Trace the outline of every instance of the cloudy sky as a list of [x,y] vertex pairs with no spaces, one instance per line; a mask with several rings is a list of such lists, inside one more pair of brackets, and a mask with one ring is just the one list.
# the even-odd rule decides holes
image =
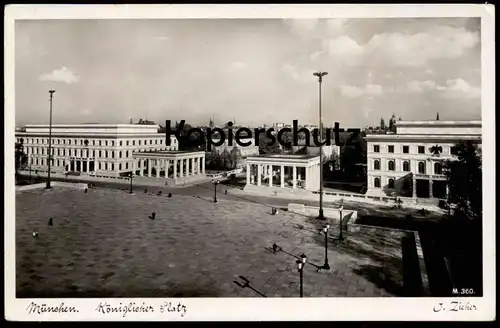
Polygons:
[[15,52],[16,124],[48,123],[48,90],[54,88],[54,123],[128,123],[129,119],[146,118],[161,123],[167,120],[185,119],[196,124],[208,123],[209,117],[214,114],[217,124],[236,119],[237,124],[284,122],[289,123],[296,118],[302,123],[317,123],[318,109],[318,81],[311,73],[320,69],[328,72],[323,84],[323,117],[326,123],[337,121],[346,128],[379,124],[381,116],[387,120],[393,112],[406,120],[433,120],[438,110],[442,120],[480,119],[481,112],[480,85],[481,80],[480,23],[479,18],[439,19],[434,18],[402,19],[390,19],[264,20],[257,19],[223,20],[58,20],[16,21]]

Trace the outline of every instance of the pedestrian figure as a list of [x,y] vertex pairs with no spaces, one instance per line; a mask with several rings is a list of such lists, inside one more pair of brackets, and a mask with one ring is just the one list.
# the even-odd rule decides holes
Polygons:
[[147,193],[148,191],[146,187],[144,190],[144,193]]
[[84,190],[84,193],[87,193],[88,191],[88,189],[86,187]]
[[48,223],[49,226],[53,226],[53,218],[49,218]]
[[154,210],[151,214],[150,218],[153,220],[155,220],[156,214],[156,213]]
[[38,238],[38,233],[34,231],[32,234],[33,238]]
[[171,192],[170,194],[169,192],[168,197],[171,198],[172,196]]
[[273,251],[273,253],[276,253],[278,249],[278,247],[276,243],[273,243],[272,247]]
[[162,190],[158,191],[157,195],[160,196],[162,195],[162,191],[160,191]]
[[272,215],[276,215],[276,210],[273,206],[272,211]]
[[227,188],[225,191],[225,195],[227,195],[228,191],[227,193]]

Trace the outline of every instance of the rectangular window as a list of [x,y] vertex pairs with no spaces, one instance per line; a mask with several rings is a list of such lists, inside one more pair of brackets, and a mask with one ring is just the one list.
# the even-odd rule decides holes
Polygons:
[[380,151],[380,146],[379,145],[375,145],[374,144],[373,149],[375,153],[379,153]]
[[421,154],[425,154],[425,147],[423,146],[418,146],[418,153]]
[[394,146],[393,145],[389,145],[388,148],[388,152],[390,153],[394,153]]
[[409,146],[403,146],[403,153],[409,153]]
[[127,139],[126,144],[126,146],[129,146],[129,141]]

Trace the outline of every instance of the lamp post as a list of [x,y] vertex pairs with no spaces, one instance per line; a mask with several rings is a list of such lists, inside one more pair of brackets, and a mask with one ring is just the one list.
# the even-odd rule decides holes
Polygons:
[[340,215],[340,221],[339,219],[340,225],[339,229],[340,227],[339,241],[342,241],[344,239],[343,236],[343,205],[341,205],[339,209]]
[[330,270],[330,267],[328,261],[328,251],[327,253],[328,238],[329,224],[325,224],[323,228],[323,232],[325,237],[325,255],[324,264],[322,268],[322,269],[326,270]]
[[46,186],[46,189],[50,189],[51,187],[50,181],[51,177],[51,166],[52,156],[51,152],[52,130],[52,106],[53,94],[56,90],[49,90],[50,98],[50,108],[49,129],[49,137],[48,158],[48,174]]
[[320,155],[320,188],[319,192],[320,198],[320,202],[319,215],[317,219],[324,220],[323,205],[323,163],[322,144],[323,140],[322,131],[322,87],[323,76],[327,76],[328,72],[323,72],[319,71],[312,74],[318,78],[319,86],[319,138],[321,143],[319,147]]
[[219,181],[217,180],[212,180],[212,182],[214,185],[214,203],[217,203],[217,193],[216,189],[218,184],[219,184]]
[[31,174],[32,169],[31,164],[32,166],[31,162],[32,158],[31,154],[28,155],[29,169],[29,183],[31,184],[32,179]]
[[308,257],[304,254],[302,254],[298,260],[296,262],[299,274],[300,274],[300,296],[302,299],[303,295],[303,271],[307,258]]
[[132,184],[133,177],[133,173],[131,172],[129,176],[130,180],[130,189],[129,193],[131,194],[133,193]]

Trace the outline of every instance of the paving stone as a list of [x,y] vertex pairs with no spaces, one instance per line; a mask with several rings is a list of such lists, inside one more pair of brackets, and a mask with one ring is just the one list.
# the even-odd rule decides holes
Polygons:
[[[295,262],[301,253],[308,255],[308,263],[304,268],[304,294],[311,297],[342,296],[364,297],[395,296],[394,291],[373,273],[384,267],[391,284],[402,285],[400,241],[398,237],[351,232],[341,244],[328,239],[328,259],[332,270],[317,272],[317,267],[324,264],[324,237],[316,232],[324,223],[281,211],[278,216],[270,216],[268,207],[253,203],[221,200],[217,205],[195,197],[179,196],[170,199],[141,193],[132,197],[125,192],[116,190],[92,189],[86,193],[66,188],[54,188],[50,193],[38,190],[16,194],[16,286],[19,294],[28,297],[35,294],[39,297],[54,297],[68,293],[82,297],[137,297],[152,295],[171,297],[176,295],[212,297],[261,297],[249,288],[240,288],[233,282],[241,276],[247,277],[252,286],[269,297],[299,297],[299,276]],[[268,250],[274,242],[284,250],[275,254]],[[155,220],[147,219],[153,209],[158,213]],[[47,227],[48,217],[54,217],[54,226]],[[30,235],[33,230],[39,231],[39,238],[35,239]],[[337,236],[336,228],[332,226],[330,237]]]

